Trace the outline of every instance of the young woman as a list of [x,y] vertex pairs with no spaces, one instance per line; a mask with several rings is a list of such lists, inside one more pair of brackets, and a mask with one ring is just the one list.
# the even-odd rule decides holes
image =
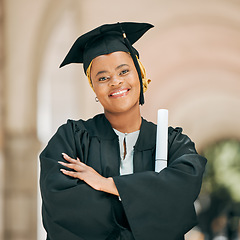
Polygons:
[[206,159],[197,154],[193,143],[186,135],[182,134],[182,129],[169,127],[168,136],[168,167],[158,173],[154,172],[156,144],[156,125],[147,121],[141,117],[139,104],[144,104],[143,92],[147,89],[148,82],[146,78],[144,69],[139,60],[138,52],[132,46],[152,25],[144,23],[119,23],[101,26],[79,37],[73,45],[63,62],[61,66],[71,63],[83,63],[84,70],[99,102],[103,105],[104,113],[96,116],[86,121],[82,120],[76,121],[70,120],[60,127],[41,154],[41,176],[40,181],[43,203],[42,209],[43,223],[46,230],[48,240],[153,240],[184,240],[184,234],[196,224],[196,216],[194,208],[194,202],[198,195],[200,190]]

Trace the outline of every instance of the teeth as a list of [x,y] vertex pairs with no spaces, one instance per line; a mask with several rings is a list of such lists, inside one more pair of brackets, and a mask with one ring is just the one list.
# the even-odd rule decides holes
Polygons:
[[126,90],[121,90],[121,91],[113,93],[112,96],[119,95],[124,93],[128,91]]

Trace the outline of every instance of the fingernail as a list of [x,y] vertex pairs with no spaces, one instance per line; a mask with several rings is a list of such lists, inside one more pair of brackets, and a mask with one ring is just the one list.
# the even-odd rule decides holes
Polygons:
[[66,153],[62,153],[62,156],[65,158],[69,158],[69,157]]

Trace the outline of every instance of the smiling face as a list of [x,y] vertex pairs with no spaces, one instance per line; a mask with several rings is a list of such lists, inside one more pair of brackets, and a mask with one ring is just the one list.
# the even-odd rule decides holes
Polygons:
[[102,55],[95,58],[92,63],[91,72],[91,79],[94,90],[100,102],[104,108],[105,114],[123,113],[134,109],[139,108],[139,104],[140,86],[138,75],[135,66],[131,57],[128,53],[119,51],[106,55]]

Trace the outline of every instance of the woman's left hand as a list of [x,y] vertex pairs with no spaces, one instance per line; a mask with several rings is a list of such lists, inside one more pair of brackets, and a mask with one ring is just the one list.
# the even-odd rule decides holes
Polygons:
[[63,157],[68,163],[63,162],[59,161],[60,164],[70,169],[75,170],[73,171],[72,171],[64,169],[60,169],[60,171],[64,174],[74,178],[77,178],[84,181],[90,186],[96,190],[101,191],[107,192],[115,195],[119,195],[116,187],[114,182],[112,178],[106,178],[102,176],[92,168],[81,162],[79,158],[75,159],[71,158],[67,154],[63,153]]

